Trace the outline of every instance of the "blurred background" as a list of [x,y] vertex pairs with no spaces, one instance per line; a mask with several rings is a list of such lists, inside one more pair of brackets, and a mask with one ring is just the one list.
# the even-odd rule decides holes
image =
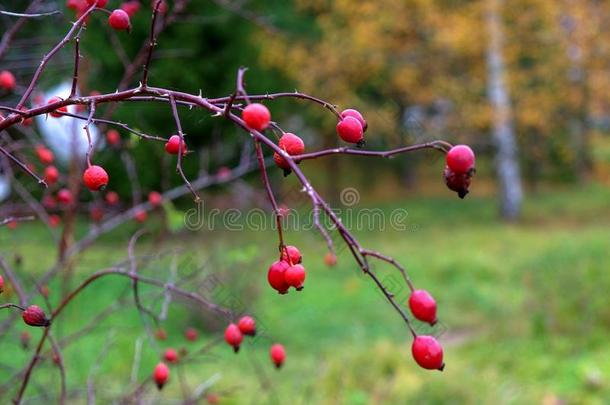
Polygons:
[[[185,384],[193,387],[213,377],[212,392],[224,403],[460,404],[471,403],[610,404],[610,309],[608,305],[610,221],[610,2],[589,0],[335,0],[284,1],[190,0],[159,37],[150,75],[150,84],[216,98],[233,93],[237,68],[247,65],[246,84],[250,95],[297,90],[364,113],[368,123],[366,149],[381,150],[439,139],[471,145],[477,155],[477,171],[468,196],[462,201],[443,183],[444,158],[437,151],[423,151],[390,159],[337,156],[302,163],[302,168],[325,198],[344,213],[377,209],[388,219],[397,209],[406,211],[405,227],[380,226],[351,229],[365,246],[393,256],[405,266],[417,287],[429,290],[438,300],[440,324],[432,329],[417,325],[420,331],[437,335],[445,347],[447,367],[443,373],[421,371],[410,358],[410,337],[401,320],[341,247],[336,266],[325,265],[326,243],[315,230],[288,230],[288,242],[300,247],[309,273],[305,291],[280,297],[266,286],[266,269],[277,253],[274,230],[254,229],[241,218],[239,232],[222,226],[185,229],[184,213],[194,205],[190,196],[165,205],[163,214],[151,217],[143,247],[175,248],[183,268],[202,266],[222,281],[218,299],[242,305],[260,321],[263,333],[237,357],[223,346],[184,368]],[[84,384],[93,372],[100,376],[98,400],[112,397],[132,370],[135,340],[143,339],[142,322],[134,308],[113,314],[64,352],[70,381]],[[116,91],[125,67],[147,38],[150,21],[150,1],[142,0],[130,34],[110,30],[104,13],[94,14],[81,36],[81,93]],[[190,153],[183,163],[189,179],[238,164],[247,135],[199,110],[182,110],[181,117]],[[27,22],[0,63],[0,70],[11,70],[18,80],[16,94],[0,94],[2,104],[14,105],[44,54],[65,35],[76,15],[61,1],[46,1],[45,8],[63,13]],[[301,135],[310,151],[337,146],[336,118],[319,106],[292,98],[265,103],[284,129]],[[47,232],[35,223],[23,223],[16,229],[0,228],[0,251],[34,278],[55,261],[56,249]],[[142,192],[166,190],[182,183],[162,146],[122,134],[125,149],[129,151]],[[163,345],[185,346],[183,330],[194,326],[204,341],[216,338],[225,325],[193,308],[175,307],[165,326],[168,342],[144,345],[140,375],[146,376]],[[202,191],[205,209],[269,209],[257,171],[234,182]],[[166,137],[176,132],[170,109],[164,104],[125,103],[114,111],[113,118],[144,132]],[[106,237],[82,256],[73,273],[78,278],[122,259],[135,224],[127,224]],[[126,281],[103,280],[64,315],[74,324],[91,317],[91,311],[117,301]],[[125,162],[108,148],[97,153],[122,201],[138,202]],[[281,203],[306,217],[312,210],[295,180],[272,168],[272,183]],[[74,49],[69,45],[53,60],[41,80],[40,90],[51,89],[71,79]],[[8,376],[30,353],[19,348],[19,328],[0,354],[0,376]],[[285,368],[278,373],[268,364],[267,341],[282,341],[288,353]],[[180,394],[176,383],[154,400],[164,404]],[[146,272],[165,275],[172,262],[162,258]],[[2,10],[22,10],[22,0],[2,0]],[[3,210],[21,203],[18,194],[6,193]],[[41,193],[24,174],[16,176],[35,196]],[[37,373],[40,385],[58,378],[50,371]],[[392,271],[378,264],[376,268],[391,285]],[[90,226],[84,214],[76,233],[83,235]],[[409,292],[396,286],[395,294],[405,303]],[[0,24],[4,31],[13,20],[2,14]],[[51,298],[60,296],[59,288],[49,285]],[[137,85],[139,74],[121,85]],[[353,192],[357,199],[346,201],[345,190]],[[119,7],[118,0],[110,0],[107,9]],[[111,342],[101,361],[103,342]]]

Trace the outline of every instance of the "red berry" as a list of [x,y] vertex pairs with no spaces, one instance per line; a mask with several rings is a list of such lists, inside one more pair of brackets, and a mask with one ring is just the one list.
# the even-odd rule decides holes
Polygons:
[[261,131],[267,128],[269,125],[271,117],[269,110],[263,105],[259,103],[254,103],[249,105],[244,109],[242,113],[242,117],[248,128],[258,131]]
[[349,116],[357,119],[360,123],[362,127],[364,132],[366,132],[368,126],[366,120],[365,120],[360,112],[354,109],[347,109],[343,111],[340,114],[342,118],[345,118]]
[[146,211],[142,209],[138,209],[134,214],[134,218],[138,223],[142,223],[146,221],[147,219],[147,213]]
[[105,196],[106,203],[110,205],[114,205],[118,203],[120,198],[119,199],[119,195],[115,192],[113,191],[109,191]]
[[165,340],[167,339],[167,335],[166,331],[162,328],[160,328],[155,331],[155,335],[156,339],[161,340]]
[[158,207],[162,204],[163,200],[162,196],[159,192],[153,191],[148,194],[148,202],[154,207]]
[[289,263],[290,264],[298,264],[302,262],[302,256],[299,250],[294,246],[288,245],[282,250],[281,255],[281,260],[282,260]]
[[446,185],[451,190],[457,192],[459,197],[463,199],[467,195],[469,191],[469,187],[471,182],[472,171],[460,174],[456,173],[446,166],[443,173]]
[[106,136],[107,143],[112,146],[115,146],[119,144],[121,139],[120,134],[117,130],[113,129],[111,129],[107,131]]
[[45,313],[39,306],[35,305],[31,305],[24,310],[22,314],[22,318],[27,325],[39,327],[45,327],[50,325],[50,321],[46,317]]
[[1,88],[7,91],[12,91],[15,89],[16,85],[16,80],[14,76],[10,71],[5,70],[1,72],[0,73],[0,88]]
[[198,335],[197,331],[193,328],[187,328],[185,331],[185,338],[190,341],[194,341],[197,339]]
[[108,22],[111,27],[116,30],[130,30],[130,19],[128,14],[124,10],[120,9],[115,9],[108,18]]
[[92,165],[87,168],[83,174],[83,181],[87,188],[92,191],[96,191],[104,189],[108,183],[109,179],[107,172],[100,166]]
[[90,6],[91,6],[97,2],[96,7],[102,8],[106,6],[108,2],[108,0],[87,0],[87,4]]
[[324,263],[328,266],[335,266],[337,262],[337,259],[336,255],[330,252],[329,252],[325,255],[324,259]]
[[58,202],[65,205],[70,205],[73,201],[73,199],[72,194],[70,190],[64,188],[64,189],[59,190],[57,193],[57,197],[56,197]]
[[[68,111],[66,106],[62,106],[53,111],[49,113],[52,117],[59,118],[63,116],[60,112],[64,113]],[[52,104],[63,101],[63,99],[57,96],[54,96],[47,101],[47,105]]]
[[248,316],[244,316],[239,319],[239,320],[237,324],[238,327],[241,332],[245,335],[254,336],[256,333],[256,325],[255,321],[252,317]]
[[47,184],[51,185],[57,182],[59,177],[59,173],[56,167],[54,166],[47,166],[44,171],[44,179]]
[[91,219],[95,222],[100,222],[103,218],[105,214],[105,213],[104,209],[100,206],[97,205],[92,207],[90,211],[90,215]]
[[60,216],[56,214],[51,214],[53,215],[50,215],[48,220],[49,224],[50,227],[54,228],[58,226],[61,222],[61,218]]
[[305,268],[300,264],[296,264],[291,266],[285,271],[284,276],[286,283],[290,286],[294,287],[298,290],[301,290],[303,288],[303,284],[306,276]]
[[16,229],[18,226],[18,222],[14,220],[11,220],[6,224],[7,228],[12,229]]
[[285,133],[280,139],[278,144],[280,148],[284,150],[290,155],[296,155],[301,154],[305,151],[305,147],[304,143],[301,138],[294,134],[290,133]]
[[121,4],[120,8],[127,13],[129,17],[133,17],[139,10],[140,8],[140,4],[138,0],[133,0],[131,1],[127,1]]
[[[297,155],[301,154],[305,151],[305,147],[303,142],[301,138],[291,133],[286,133],[280,138],[278,146],[285,151],[288,155]],[[290,165],[288,163],[280,154],[274,152],[274,160],[277,166],[283,169],[288,170],[290,169]]]
[[414,290],[409,297],[409,306],[412,313],[416,319],[429,323],[432,325],[436,324],[437,318],[436,314],[437,310],[436,302],[433,297],[425,290]]
[[271,346],[270,351],[270,356],[273,362],[278,369],[282,366],[285,360],[286,354],[283,345],[279,344],[275,344]]
[[[172,135],[169,139],[165,145],[165,149],[167,153],[172,154],[177,154],[179,153],[180,143],[180,136],[178,135]],[[182,152],[183,156],[186,153],[187,149],[186,143],[182,140]]]
[[350,143],[354,143],[360,145],[364,143],[363,134],[363,129],[362,125],[359,120],[351,116],[348,116],[339,121],[336,127],[337,132],[341,138],[345,141]]
[[48,165],[54,162],[54,155],[52,151],[45,147],[41,145],[40,145],[36,147],[36,153],[38,158],[42,164]]
[[447,165],[451,170],[457,174],[461,174],[469,172],[474,169],[475,163],[475,157],[474,153],[470,147],[466,145],[457,145],[452,147],[449,151],[446,156],[446,161]]
[[272,288],[276,290],[281,294],[286,294],[288,290],[289,286],[286,281],[284,276],[285,272],[290,266],[287,262],[279,260],[275,262],[269,267],[268,272],[268,281]]
[[168,380],[169,378],[169,368],[163,362],[159,362],[156,366],[153,373],[153,378],[159,390],[161,390]]
[[243,339],[243,335],[238,326],[231,322],[227,327],[225,331],[225,340],[229,345],[233,347],[235,353],[239,352],[240,345]]
[[412,355],[420,367],[432,370],[436,369],[441,371],[444,369],[443,356],[443,351],[442,347],[434,337],[425,335],[420,335],[415,338],[412,345]]
[[164,358],[167,362],[171,363],[175,363],[178,362],[178,354],[176,350],[172,348],[168,348],[165,352],[164,354]]
[[0,292],[1,294],[4,290],[4,280],[2,276],[0,274]]

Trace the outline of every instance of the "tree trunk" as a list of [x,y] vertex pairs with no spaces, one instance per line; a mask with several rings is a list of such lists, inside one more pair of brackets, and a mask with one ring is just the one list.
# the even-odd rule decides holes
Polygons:
[[488,87],[488,95],[493,111],[492,136],[497,150],[495,163],[500,186],[500,211],[503,219],[514,220],[520,215],[523,196],[520,171],[517,155],[517,148],[508,91],[505,81],[506,70],[503,58],[503,34],[500,12],[504,0],[488,0],[487,22],[489,38],[487,53]]

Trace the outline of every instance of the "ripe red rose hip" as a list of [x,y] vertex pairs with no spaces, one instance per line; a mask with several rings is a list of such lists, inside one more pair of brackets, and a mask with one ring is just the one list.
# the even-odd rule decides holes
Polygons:
[[73,199],[71,191],[65,188],[60,190],[57,193],[57,201],[62,204],[67,205],[71,204],[73,201]]
[[10,71],[5,70],[1,72],[0,73],[0,88],[1,88],[7,91],[12,91],[15,89],[16,85],[16,80],[14,76]]
[[337,263],[337,258],[335,254],[331,252],[329,252],[325,255],[324,259],[324,263],[328,266],[335,266]]
[[114,205],[118,203],[120,198],[119,199],[119,195],[116,192],[112,191],[110,191],[106,194],[105,199],[106,203],[110,205]]
[[443,351],[442,347],[434,337],[425,335],[420,335],[415,338],[412,345],[412,355],[419,366],[425,369],[442,371],[444,368],[443,355]]
[[368,125],[366,121],[360,112],[354,109],[345,109],[340,114],[342,118],[345,118],[349,116],[355,118],[359,121],[362,126],[364,132],[366,132]]
[[197,331],[193,328],[187,328],[185,331],[185,338],[190,341],[194,341],[197,339],[198,335]]
[[38,327],[46,327],[50,325],[50,321],[47,318],[43,310],[39,306],[35,305],[31,305],[24,310],[22,314],[22,318],[27,325]]
[[53,228],[57,227],[60,223],[61,222],[61,218],[60,216],[56,214],[51,214],[53,215],[49,215],[48,222],[49,222],[49,226]]
[[1,294],[4,290],[4,280],[2,276],[0,274],[0,292]]
[[40,145],[39,144],[36,148],[36,154],[38,158],[41,163],[47,165],[51,164],[54,160],[54,156],[53,152],[44,146]]
[[117,130],[113,129],[111,129],[107,131],[106,136],[107,143],[112,146],[115,146],[119,144],[121,139],[120,134]]
[[148,202],[154,207],[158,207],[162,204],[163,200],[162,196],[159,192],[153,191],[148,194]]
[[286,354],[284,347],[280,344],[275,344],[271,346],[270,351],[270,356],[273,362],[278,369],[282,366],[285,360]]
[[239,319],[237,325],[242,334],[251,336],[255,336],[256,332],[256,325],[255,321],[252,317],[248,316],[244,316]]
[[[280,139],[278,145],[283,150],[289,155],[297,155],[301,154],[305,151],[305,147],[304,143],[301,138],[294,134],[290,133],[285,133]],[[285,170],[289,170],[290,166],[286,160],[278,153],[274,153],[274,160],[277,166]]]
[[161,390],[168,380],[169,378],[169,369],[165,363],[161,362],[156,365],[156,366],[153,373],[153,378],[159,390]]
[[429,323],[433,325],[437,322],[437,307],[436,302],[429,292],[425,290],[414,290],[409,297],[409,306],[412,313],[416,319]]
[[178,362],[178,354],[176,350],[172,348],[168,348],[164,353],[164,358],[167,362],[171,363],[175,363]]
[[144,223],[147,219],[147,213],[146,211],[142,209],[138,209],[134,214],[134,219],[139,223]]
[[305,268],[300,264],[296,264],[291,266],[285,271],[284,276],[285,280],[288,285],[300,290],[303,288],[303,284],[305,280],[306,275]]
[[[180,145],[180,136],[178,135],[172,135],[169,139],[165,145],[165,149],[167,153],[172,154],[177,154],[179,153]],[[185,154],[187,150],[186,144],[183,140],[182,143],[182,152],[183,156]]]
[[[61,113],[65,113],[69,110],[67,110],[67,106],[62,106],[53,111],[48,114],[52,116],[53,117],[58,118],[63,117]],[[57,96],[54,96],[48,100],[47,104],[51,104],[63,101],[63,99]]]
[[469,146],[465,145],[457,145],[452,147],[449,151],[446,156],[446,164],[451,170],[457,174],[461,174],[466,173],[474,169],[475,163],[475,154]]
[[337,123],[336,129],[341,139],[345,141],[345,142],[354,143],[360,146],[364,143],[363,133],[363,129],[362,125],[359,120],[351,116],[347,116]]
[[247,126],[251,129],[258,131],[262,131],[268,127],[271,119],[270,111],[263,105],[259,103],[254,103],[249,105],[244,109],[242,113],[242,117]]
[[108,22],[111,27],[116,30],[129,30],[131,25],[129,15],[124,10],[120,9],[115,9],[109,17]]
[[225,340],[229,345],[233,347],[235,353],[239,352],[240,345],[243,339],[243,335],[238,326],[231,322],[227,327],[225,331]]
[[51,185],[57,182],[59,178],[59,172],[55,166],[47,166],[44,171],[44,179],[47,184]]
[[281,294],[287,294],[289,286],[286,281],[284,276],[286,271],[290,266],[287,262],[280,260],[275,262],[269,267],[268,272],[268,281],[271,287],[276,290]]
[[100,166],[93,165],[87,168],[83,174],[83,181],[86,186],[89,190],[96,191],[104,189],[108,183],[109,179],[107,172]]
[[295,246],[289,245],[282,250],[281,259],[286,262],[287,262],[292,265],[293,264],[300,264],[302,261],[302,256],[299,250]]

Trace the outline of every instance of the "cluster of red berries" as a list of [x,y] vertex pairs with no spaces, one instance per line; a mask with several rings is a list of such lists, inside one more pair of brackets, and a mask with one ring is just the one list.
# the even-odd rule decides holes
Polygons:
[[[254,319],[249,316],[242,316],[237,323],[230,323],[225,330],[224,336],[226,343],[232,347],[235,353],[238,353],[241,344],[243,340],[244,335],[255,336],[256,332],[256,324]],[[270,349],[270,357],[275,366],[279,369],[284,364],[286,353],[282,344],[273,344]]]
[[[441,371],[444,369],[443,354],[443,349],[439,342],[433,336],[425,335],[416,336],[412,344],[412,354],[417,364],[423,368],[432,370],[436,369]],[[430,293],[425,290],[413,290],[409,298],[409,305],[411,312],[415,318],[421,321],[426,322],[433,326],[437,321],[437,307],[436,302]]]
[[[183,347],[179,351],[169,346],[163,353],[162,357],[163,361],[159,362],[154,368],[152,377],[158,389],[161,390],[170,378],[170,370],[166,362],[170,364],[176,364],[180,362],[180,358],[187,354],[187,349]],[[184,335],[186,340],[191,341],[197,340],[198,334],[195,328],[190,327],[185,330]],[[159,340],[167,340],[167,332],[162,328],[160,328],[155,331],[155,337]]]
[[[367,129],[368,125],[360,112],[354,109],[346,109],[340,113],[341,118],[336,127],[337,132],[341,139],[347,142],[356,144],[358,146],[364,145],[364,133]],[[271,115],[267,107],[259,103],[251,103],[242,111],[242,118],[249,129],[260,131],[264,131],[271,124]],[[291,156],[295,156],[304,153],[305,149],[305,145],[302,139],[293,133],[284,133],[279,140],[278,145],[285,153]],[[290,165],[282,154],[274,152],[274,161],[277,167],[283,169],[286,175],[290,173]]]
[[446,166],[444,170],[444,176],[445,182],[448,188],[458,193],[459,198],[464,198],[469,191],[471,179],[475,172],[475,154],[469,146],[465,145],[456,145],[449,150],[446,156]]
[[301,264],[302,258],[300,251],[295,246],[283,246],[280,259],[272,264],[269,268],[267,277],[269,285],[281,294],[286,294],[291,286],[298,291],[302,290],[306,275],[305,267]]

